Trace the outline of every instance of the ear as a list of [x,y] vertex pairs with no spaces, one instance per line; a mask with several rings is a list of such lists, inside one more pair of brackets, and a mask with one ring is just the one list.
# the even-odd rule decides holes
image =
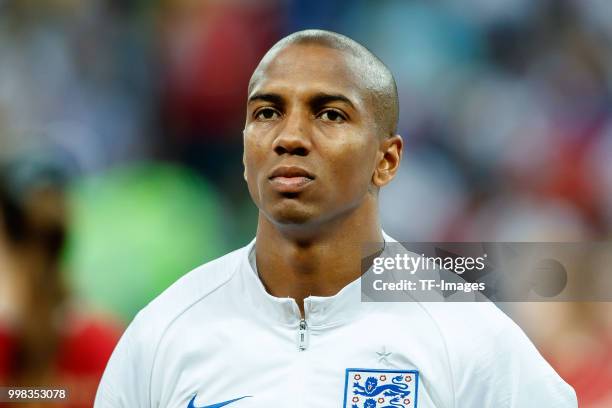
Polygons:
[[245,155],[243,152],[243,169],[244,167],[243,173],[243,177],[246,182],[247,180],[247,173],[246,162]]
[[401,135],[394,135],[394,136],[386,138],[380,142],[380,149],[378,153],[378,158],[372,179],[373,184],[378,187],[381,187],[387,184],[395,177],[401,161],[403,146],[403,141]]
[[244,140],[246,129],[243,129],[243,154],[242,158],[243,168],[243,177],[246,182],[247,180],[247,175],[246,156],[246,152],[244,147],[245,145]]

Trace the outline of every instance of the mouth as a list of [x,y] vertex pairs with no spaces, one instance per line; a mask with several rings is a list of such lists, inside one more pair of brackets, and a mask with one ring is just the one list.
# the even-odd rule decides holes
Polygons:
[[294,166],[280,166],[273,170],[268,179],[275,190],[281,193],[297,193],[301,191],[311,184],[315,180],[315,176],[311,173],[300,167]]

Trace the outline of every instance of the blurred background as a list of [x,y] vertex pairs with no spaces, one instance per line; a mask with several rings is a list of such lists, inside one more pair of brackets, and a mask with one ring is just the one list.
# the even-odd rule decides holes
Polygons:
[[[306,28],[325,28],[348,35],[370,48],[392,69],[398,83],[401,109],[400,130],[407,145],[399,177],[381,193],[381,212],[385,230],[400,241],[591,241],[612,239],[612,3],[608,0],[525,0],[353,1],[309,0],[0,0],[0,384],[70,384],[78,391],[72,406],[89,406],[99,377],[122,330],[139,309],[189,269],[248,243],[254,235],[257,213],[242,178],[242,139],[247,81],[259,59],[271,45],[287,33]],[[582,408],[612,407],[612,306],[606,302],[503,305],[566,381],[575,387]]]

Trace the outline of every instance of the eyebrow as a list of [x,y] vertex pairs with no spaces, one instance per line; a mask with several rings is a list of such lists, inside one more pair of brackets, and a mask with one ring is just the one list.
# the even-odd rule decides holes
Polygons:
[[260,101],[269,102],[276,105],[280,105],[284,104],[284,98],[278,94],[272,93],[256,93],[254,94],[248,98],[248,102],[249,104],[255,101]]
[[349,98],[341,94],[318,93],[311,97],[309,103],[313,106],[317,107],[325,105],[332,102],[342,102],[348,105],[353,109],[356,109],[355,106]]
[[[355,110],[355,106],[349,98],[341,94],[332,94],[320,92],[309,98],[309,105],[316,107],[319,107],[334,102],[342,102],[348,105]],[[254,93],[248,100],[249,104],[255,101],[260,101],[269,102],[276,105],[282,105],[286,102],[281,95],[273,93]]]

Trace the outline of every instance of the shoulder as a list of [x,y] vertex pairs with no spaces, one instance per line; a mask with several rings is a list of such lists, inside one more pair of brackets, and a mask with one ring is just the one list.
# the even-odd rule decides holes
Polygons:
[[175,321],[201,302],[205,302],[212,294],[224,289],[236,273],[250,246],[246,246],[201,266],[183,276],[139,312],[123,334],[108,363],[98,390],[94,407],[134,406],[156,406],[151,399],[151,378],[158,348],[165,334]]
[[464,370],[472,366],[492,366],[503,360],[502,354],[507,352],[509,357],[515,358],[519,357],[523,360],[531,360],[538,363],[543,362],[543,358],[520,327],[509,317],[493,303],[488,301],[479,302],[442,302],[420,303],[423,309],[436,324],[447,345],[449,357],[460,370]]
[[549,404],[560,407],[576,407],[576,398],[573,389],[565,383],[543,357],[520,327],[492,302],[467,302],[463,303],[423,303],[422,306],[438,326],[446,344],[454,385],[456,400],[473,401],[475,405],[484,402],[482,406],[507,406],[519,402],[517,405],[542,406]]
[[473,368],[486,367],[493,370],[496,362],[501,362],[499,355],[503,353],[508,353],[513,356],[524,354],[523,358],[541,359],[540,355],[520,327],[493,303],[487,302],[423,302],[419,305],[437,327],[446,347],[449,360],[455,375],[460,375]]
[[151,341],[153,337],[160,336],[167,327],[176,319],[196,304],[203,301],[213,293],[222,289],[232,278],[247,255],[249,246],[246,246],[200,266],[184,275],[153,300],[138,313],[131,325],[139,331],[145,330],[147,340]]
[[424,314],[428,317],[436,328],[444,344],[449,361],[452,367],[452,371],[456,374],[460,371],[465,371],[467,367],[481,365],[480,360],[488,362],[504,347],[508,340],[508,334],[512,337],[525,337],[525,341],[529,342],[519,327],[504,313],[494,304],[490,302],[417,302]]
[[444,335],[452,336],[455,342],[473,342],[477,339],[485,340],[502,331],[507,330],[520,330],[516,324],[503,312],[494,304],[488,301],[470,301],[466,302],[422,302],[421,305],[424,310],[439,326]]
[[184,275],[153,300],[137,314],[124,333],[122,339],[126,343],[146,361],[154,360],[157,348],[164,335],[176,320],[185,315],[197,305],[207,300],[213,294],[225,288],[235,274],[243,260],[247,255],[249,246],[246,246],[200,266]]

